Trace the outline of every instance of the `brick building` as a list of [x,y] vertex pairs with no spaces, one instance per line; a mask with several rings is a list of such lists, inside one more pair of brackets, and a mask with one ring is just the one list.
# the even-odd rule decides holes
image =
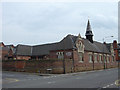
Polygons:
[[[0,60],[7,60],[7,59],[13,59],[14,52],[13,51],[15,47],[13,47],[13,45],[9,45],[7,46],[7,45],[4,45],[4,43],[2,42],[0,43]],[[9,46],[9,47],[8,47]],[[13,47],[13,48],[12,47]]]
[[117,43],[115,40],[113,43],[105,44],[107,43],[102,43],[95,41],[93,41],[93,34],[89,20],[88,21],[85,35],[86,37],[87,38],[82,38],[80,35],[80,33],[78,36],[70,35],[71,34],[67,35],[64,39],[63,38],[60,42],[47,44],[31,46],[25,45],[17,45],[15,55],[17,60],[18,59],[24,59],[26,60],[33,59],[37,60],[42,59],[73,59],[74,61],[78,61],[78,62],[83,64],[84,63],[92,63],[92,62],[96,63],[100,63],[104,62],[106,63],[113,62],[117,59],[119,59],[114,55],[118,55],[117,50],[113,48],[117,48]]
[[[118,50],[115,48],[119,47],[117,45],[117,41],[112,42],[114,43],[105,44],[107,43],[102,43],[95,41],[93,41],[93,34],[89,20],[88,21],[85,35],[86,37],[87,38],[82,38],[80,34],[78,36],[70,35],[70,34],[68,35],[59,42],[47,44],[31,46],[27,45],[20,45],[20,44],[15,47],[12,45],[7,45],[5,46],[2,42],[0,45],[4,50],[3,50],[4,52],[6,47],[7,54],[10,49],[13,58],[18,59],[23,59],[28,60],[33,59],[37,60],[42,59],[73,59],[74,61],[78,61],[80,63],[90,63],[95,62],[93,63],[111,62],[117,60],[118,60]],[[3,57],[8,56],[10,56],[4,54]]]
[[[26,69],[30,68],[31,67],[32,71],[34,66],[34,71],[35,71],[37,66],[39,70],[40,69],[43,70],[43,66],[45,70],[48,66],[51,67],[52,67],[54,73],[65,73],[64,69],[65,70],[68,72],[73,72],[86,70],[103,69],[107,68],[116,67],[117,65],[117,64],[116,60],[120,60],[118,50],[118,46],[117,41],[114,40],[113,43],[104,43],[98,42],[93,40],[93,34],[89,20],[88,21],[85,36],[87,37],[83,39],[79,33],[78,36],[70,35],[70,34],[65,37],[60,41],[55,43],[51,43],[47,44],[30,46],[28,45],[22,45],[20,44],[15,47],[11,45],[5,46],[8,48],[12,51],[12,56],[15,60],[16,59],[28,60],[30,61],[26,61],[26,65],[24,61],[23,62],[19,60],[18,61],[16,60],[16,62],[14,66],[16,67],[16,65],[26,67]],[[0,45],[3,47],[5,47],[4,43]],[[6,67],[5,64],[9,64],[7,63],[6,63],[2,66]],[[33,62],[31,61],[35,61],[35,63]],[[65,69],[65,67],[67,68],[69,69]],[[52,62],[49,61],[51,60]],[[16,63],[19,62],[21,63]],[[28,63],[31,62],[33,63]],[[7,56],[9,56],[8,54]],[[39,63],[36,63],[37,62]]]

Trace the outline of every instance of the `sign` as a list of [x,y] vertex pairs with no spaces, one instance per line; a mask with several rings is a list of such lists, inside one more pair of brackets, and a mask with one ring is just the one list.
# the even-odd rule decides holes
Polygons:
[[66,55],[67,56],[71,56],[73,54],[71,52],[67,52]]

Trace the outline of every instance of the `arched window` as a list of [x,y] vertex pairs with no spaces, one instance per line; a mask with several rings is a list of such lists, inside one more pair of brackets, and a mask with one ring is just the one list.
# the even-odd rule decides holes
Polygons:
[[79,62],[83,62],[84,61],[83,57],[83,53],[79,52]]

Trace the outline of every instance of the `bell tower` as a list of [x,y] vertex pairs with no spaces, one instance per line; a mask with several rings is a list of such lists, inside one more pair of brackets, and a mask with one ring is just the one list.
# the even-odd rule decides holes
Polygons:
[[90,22],[88,18],[88,21],[86,31],[86,35],[85,33],[86,39],[88,39],[92,44],[93,42],[93,34],[91,28]]

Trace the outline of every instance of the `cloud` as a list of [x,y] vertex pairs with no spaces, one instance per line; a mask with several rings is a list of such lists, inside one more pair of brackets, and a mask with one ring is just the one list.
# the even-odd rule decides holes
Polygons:
[[3,41],[6,43],[12,43],[16,44],[21,43],[27,44],[44,43],[55,42],[61,40],[65,35],[70,34],[78,35],[79,32],[81,35],[81,36],[85,37],[84,35],[85,33],[88,16],[90,17],[91,26],[93,30],[95,38],[94,36],[95,41],[96,40],[101,40],[101,38],[102,38],[109,35],[113,35],[117,36],[117,8],[117,3],[80,3],[82,2],[76,3],[27,3],[23,2],[25,3],[3,3],[3,14],[2,12],[3,18]]

